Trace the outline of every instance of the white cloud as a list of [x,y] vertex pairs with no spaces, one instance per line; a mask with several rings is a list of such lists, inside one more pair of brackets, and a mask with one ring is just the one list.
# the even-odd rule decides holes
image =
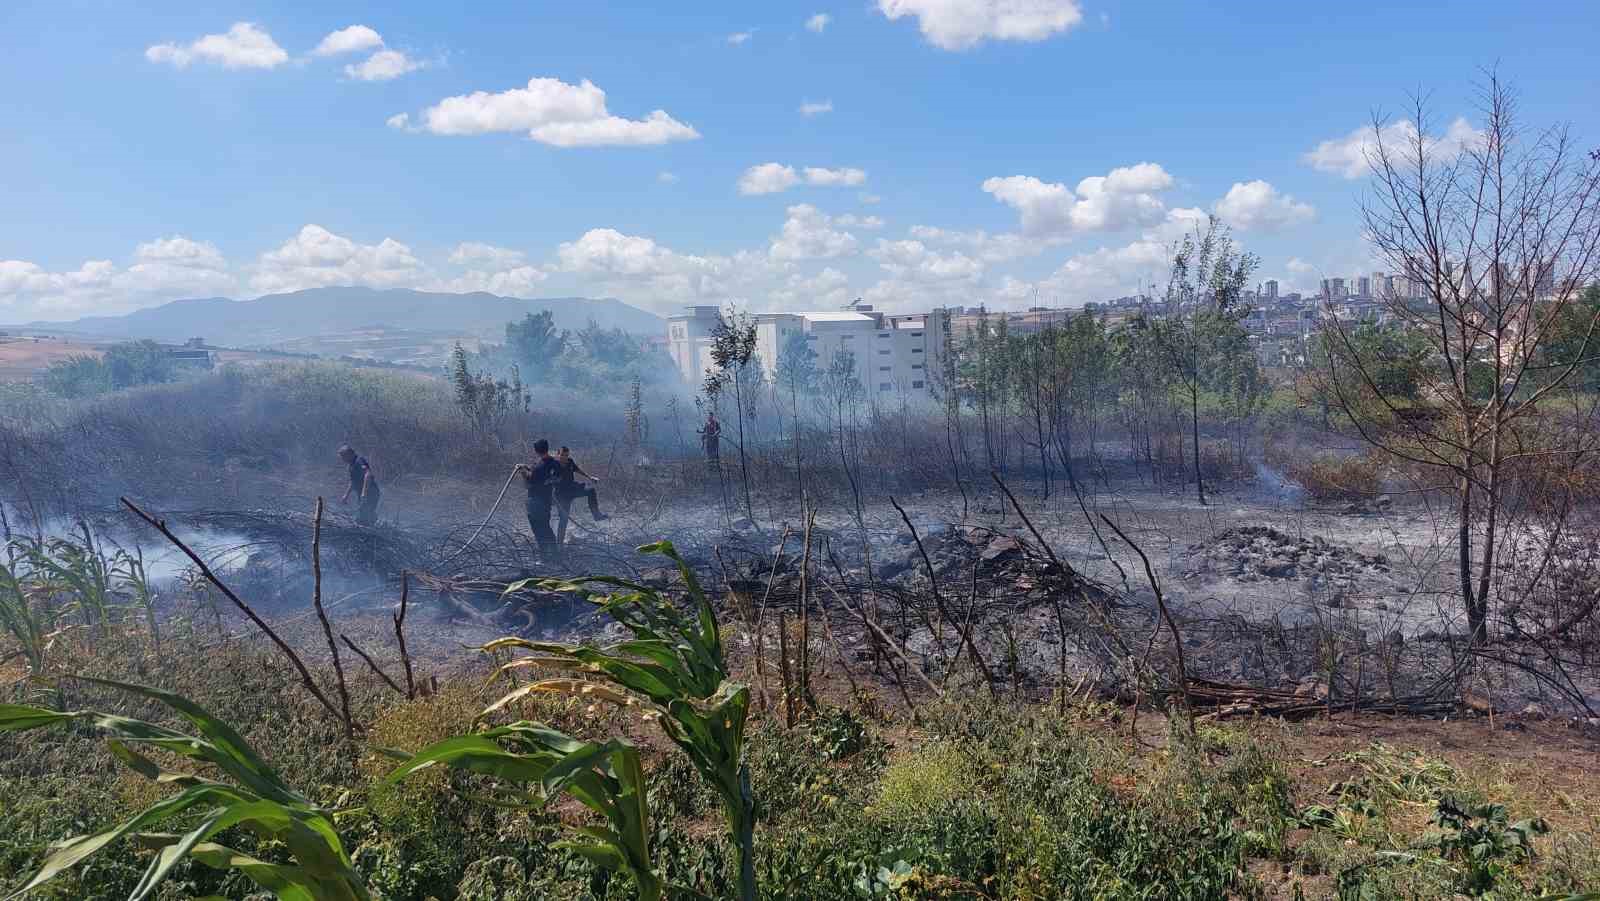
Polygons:
[[227,263],[218,249],[209,242],[199,242],[180,236],[175,236],[141,244],[136,248],[135,257],[142,264],[160,264],[207,270],[223,270],[227,268]]
[[864,204],[871,205],[875,205],[881,202],[882,198],[878,195],[870,193],[862,193],[858,195],[860,201]]
[[[1324,141],[1302,155],[1302,161],[1318,170],[1351,179],[1357,179],[1369,174],[1369,160],[1373,159],[1380,146],[1391,153],[1408,153],[1407,148],[1417,140],[1418,134],[1416,124],[1406,118],[1385,125],[1376,132],[1372,126],[1358,128],[1343,137]],[[1448,127],[1443,136],[1424,135],[1424,145],[1428,151],[1444,161],[1455,159],[1464,149],[1481,141],[1485,136],[1464,118],[1458,117]]]
[[1031,236],[1054,236],[1095,231],[1114,231],[1160,223],[1166,215],[1165,203],[1155,194],[1171,187],[1174,180],[1160,165],[1146,162],[1114,169],[1105,176],[1093,176],[1082,179],[1074,191],[1059,183],[1048,183],[1032,176],[991,177],[982,183],[982,189],[1018,211],[1022,233]]
[[1079,0],[876,0],[879,11],[891,20],[914,15],[924,37],[934,45],[946,50],[966,50],[988,39],[1032,42],[1044,40],[1078,25],[1083,18]]
[[7,319],[45,318],[50,319],[72,318],[89,314],[116,313],[183,297],[227,294],[237,286],[220,251],[211,244],[177,236],[140,244],[135,251],[133,264],[121,270],[110,260],[89,260],[73,271],[53,272],[27,260],[0,260],[0,310]]
[[347,76],[353,79],[363,81],[386,81],[425,67],[425,63],[411,58],[401,51],[388,49],[377,52],[361,63],[345,65],[344,71]]
[[260,256],[250,282],[252,288],[262,293],[278,293],[316,287],[354,285],[377,287],[410,287],[424,282],[427,272],[408,246],[388,237],[374,245],[363,245],[314,224],[308,224],[282,246]]
[[252,23],[240,22],[235,24],[224,34],[206,35],[186,45],[169,43],[150,46],[144,54],[149,62],[170,64],[178,68],[184,68],[197,61],[213,63],[229,69],[258,68],[270,69],[288,61],[289,55],[268,33]]
[[641,119],[625,119],[608,113],[605,92],[586,79],[576,86],[551,78],[532,78],[526,87],[495,93],[482,92],[448,97],[422,112],[422,129],[437,135],[472,135],[496,132],[526,132],[533,140],[559,147],[650,145],[700,138],[699,132],[658,109]]
[[384,47],[384,41],[377,31],[367,26],[357,24],[332,32],[325,36],[312,52],[313,56],[329,56]]
[[520,266],[505,271],[470,270],[454,278],[429,283],[425,286],[431,290],[453,293],[466,293],[483,292],[501,296],[525,298],[536,296],[540,291],[540,286],[549,277],[546,272],[531,266]]
[[1292,275],[1299,276],[1306,276],[1315,274],[1318,270],[1317,267],[1297,257],[1291,257],[1286,264],[1286,268]]
[[750,167],[742,174],[738,182],[739,193],[746,195],[762,195],[785,191],[803,182],[808,185],[822,187],[859,186],[865,182],[868,173],[858,168],[839,168],[805,167],[798,172],[793,166],[771,162]]
[[1143,238],[1120,247],[1105,247],[1072,256],[1051,274],[1033,284],[1008,276],[1001,283],[999,293],[1003,298],[1015,301],[1036,299],[1043,305],[1075,305],[1149,291],[1152,282],[1159,284],[1166,278],[1170,265],[1170,246],[1167,242]]
[[967,282],[976,281],[984,272],[984,263],[958,251],[944,254],[931,250],[920,241],[879,239],[876,247],[868,253],[898,282],[920,283]]
[[657,182],[664,184],[672,184],[679,181],[679,176],[672,172],[668,171],[663,171],[657,174]]
[[823,13],[817,13],[809,18],[806,23],[806,27],[809,31],[819,34],[823,33],[832,20],[831,14]]
[[737,46],[743,45],[753,37],[753,31],[745,31],[743,32],[738,32],[728,35],[727,41],[730,45]]
[[793,273],[769,293],[770,301],[779,308],[789,310],[802,309],[827,309],[841,306],[850,300],[849,279],[846,274],[830,266],[811,276],[805,276],[799,273]]
[[877,216],[858,216],[854,214],[839,215],[832,220],[838,225],[845,227],[871,229],[883,228],[885,221]]
[[616,293],[637,304],[658,309],[687,302],[750,300],[769,292],[775,280],[789,272],[788,265],[774,262],[766,254],[744,251],[728,256],[681,254],[646,237],[629,235],[607,228],[589,230],[577,240],[559,245],[554,269],[584,278],[603,290]]
[[386,125],[391,128],[399,130],[408,130],[410,127],[410,118],[408,113],[400,113],[390,116],[386,121]]
[[457,245],[448,258],[449,262],[459,265],[480,266],[501,269],[514,267],[523,263],[526,255],[520,251],[479,242],[464,242]]
[[855,236],[834,227],[837,223],[808,203],[787,207],[787,217],[780,234],[772,240],[768,253],[776,261],[796,261],[812,259],[829,259],[854,254],[858,247]]
[[809,117],[828,113],[833,111],[833,105],[831,100],[825,100],[821,101],[803,101],[797,110],[803,115]]
[[846,168],[832,169],[816,167],[805,167],[804,176],[807,183],[816,186],[859,186],[865,182],[867,175],[865,171],[857,168]]
[[1054,241],[1041,239],[1031,239],[1015,233],[991,234],[984,230],[966,231],[950,230],[924,225],[913,225],[909,231],[912,238],[934,245],[954,246],[966,248],[984,262],[991,263],[1003,262],[1039,253]]
[[1311,221],[1316,213],[1311,205],[1297,201],[1293,197],[1280,192],[1268,182],[1260,180],[1233,184],[1225,196],[1215,204],[1217,215],[1226,223],[1242,230],[1268,231],[1284,229]]
[[799,178],[794,167],[772,162],[749,167],[738,180],[738,191],[744,195],[763,195],[785,191],[799,183]]
[[433,281],[427,284],[430,289],[458,293],[483,292],[504,296],[529,297],[538,293],[539,286],[550,276],[544,269],[526,264],[524,254],[520,251],[479,242],[465,242],[458,245],[449,256],[449,262],[464,267],[466,271],[452,278]]

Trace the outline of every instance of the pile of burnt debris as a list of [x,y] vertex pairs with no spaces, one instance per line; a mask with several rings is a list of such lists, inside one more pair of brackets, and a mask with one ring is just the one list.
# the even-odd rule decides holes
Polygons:
[[1210,576],[1222,576],[1245,582],[1269,580],[1306,580],[1317,586],[1345,587],[1358,578],[1390,573],[1389,561],[1382,555],[1367,555],[1349,547],[1332,543],[1319,536],[1298,538],[1267,526],[1244,526],[1225,531],[1211,539],[1188,548],[1187,555],[1190,565],[1182,578],[1189,580]]

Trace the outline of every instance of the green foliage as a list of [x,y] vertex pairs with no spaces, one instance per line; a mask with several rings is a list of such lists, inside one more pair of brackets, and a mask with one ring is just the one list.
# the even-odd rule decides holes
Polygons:
[[144,571],[142,555],[119,549],[108,553],[86,524],[80,526],[80,537],[36,539],[18,536],[5,546],[6,562],[0,564],[0,628],[14,640],[29,666],[29,675],[42,681],[47,675],[46,655],[61,630],[70,626],[74,620],[103,634],[107,627],[124,624],[130,611],[139,612],[159,650],[154,591]]
[[979,787],[972,782],[969,761],[955,746],[934,742],[891,762],[884,772],[879,785],[879,794],[871,809],[873,815],[892,821],[907,819],[928,808],[944,807],[972,794]]
[[[752,859],[754,812],[749,773],[741,759],[749,700],[748,686],[730,679],[714,609],[693,572],[669,541],[640,547],[638,552],[664,555],[677,565],[695,613],[686,615],[651,588],[612,577],[586,577],[573,580],[540,580],[541,588],[581,594],[634,635],[632,639],[605,649],[505,638],[485,646],[485,650],[524,648],[534,653],[502,666],[502,673],[542,664],[577,668],[601,681],[595,684],[558,679],[535,682],[512,691],[489,709],[494,710],[532,693],[549,691],[580,692],[629,705],[640,698],[652,708],[653,718],[718,793],[740,863],[741,897],[754,899]],[[596,595],[587,588],[591,584],[610,585],[623,591],[609,595]],[[508,585],[507,593],[519,591],[528,581]],[[618,695],[604,684],[627,694]]]
[[624,410],[624,425],[626,446],[636,449],[642,446],[648,438],[649,422],[644,407],[642,383],[636,374],[630,382]]
[[[447,739],[425,748],[408,759],[386,779],[390,785],[437,764],[494,777],[501,783],[510,783],[489,802],[508,807],[541,807],[564,791],[607,819],[608,827],[575,827],[583,838],[558,844],[602,868],[624,873],[635,883],[641,901],[661,899],[664,885],[650,858],[646,783],[638,751],[631,743],[616,738],[602,743],[584,742],[537,723],[522,721],[473,735]],[[515,786],[531,785],[538,791],[537,800]]]
[[553,320],[553,314],[547,310],[537,314],[527,313],[522,320],[510,322],[505,326],[506,349],[513,364],[520,366],[533,375],[535,381],[541,380],[538,374],[551,371],[556,361],[564,351],[568,336],[567,332],[556,329]]
[[833,761],[846,759],[862,751],[869,743],[866,724],[848,709],[828,707],[821,710],[806,724],[812,745],[817,748],[824,758]]
[[1576,366],[1571,386],[1584,391],[1600,391],[1600,327],[1595,324],[1600,321],[1600,283],[1588,287],[1579,297],[1566,303],[1549,327],[1549,336],[1539,346],[1540,362],[1553,379],[1570,366]]
[[794,398],[802,394],[810,394],[815,392],[819,375],[817,364],[817,355],[803,330],[795,330],[789,334],[779,349],[775,369],[775,381]]
[[51,364],[41,378],[49,390],[64,397],[75,398],[86,397],[142,385],[167,383],[177,380],[178,370],[166,349],[155,342],[146,340],[113,345],[100,357],[79,355]]
[[465,351],[458,342],[452,351],[450,367],[450,378],[457,406],[472,428],[481,434],[491,434],[509,414],[516,412],[528,412],[531,402],[531,394],[524,388],[519,367],[512,364],[510,381],[471,371]]
[[[169,706],[197,729],[199,735],[189,735],[143,721],[95,711],[58,712],[19,705],[0,705],[0,731],[9,732],[73,723],[102,732],[110,738],[110,748],[125,765],[147,779],[180,789],[110,830],[68,839],[56,845],[35,875],[20,891],[25,893],[78,866],[114,842],[128,837],[155,853],[129,899],[148,898],[185,857],[217,870],[235,871],[280,899],[367,901],[370,897],[335,831],[331,815],[285,784],[232,728],[180,695],[131,684],[81,677],[87,681],[150,698]],[[211,840],[236,825],[282,846],[294,863],[281,863],[258,859]],[[231,784],[188,773],[168,771],[133,748],[139,744],[212,766],[233,780]],[[198,823],[182,834],[152,832],[148,829],[191,814],[198,814]]]

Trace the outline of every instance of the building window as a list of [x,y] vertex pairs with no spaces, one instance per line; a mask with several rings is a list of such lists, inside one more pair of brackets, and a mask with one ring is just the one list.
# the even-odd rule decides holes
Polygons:
[[912,332],[911,335],[913,337],[922,337],[923,333],[921,332]]
[[808,341],[816,341],[818,338],[818,336],[814,334],[809,334],[804,337]]
[[924,381],[918,380],[913,382],[912,387],[915,389],[920,389],[924,388]]
[[892,351],[889,349],[882,349],[878,351],[878,355],[889,355]]
[[853,340],[855,337],[855,335],[850,335],[849,334],[841,336],[841,340]]
[[914,354],[919,354],[924,352],[924,348],[914,348],[910,351]]
[[888,366],[883,366],[879,367],[879,372],[886,372],[891,371],[892,367]]
[[887,382],[879,383],[879,391],[887,391],[892,390],[892,384]]
[[924,369],[923,364],[914,364],[910,367],[914,370],[920,370]]
[[883,338],[887,338],[891,337],[891,333],[887,332],[881,332],[876,336],[881,339]]

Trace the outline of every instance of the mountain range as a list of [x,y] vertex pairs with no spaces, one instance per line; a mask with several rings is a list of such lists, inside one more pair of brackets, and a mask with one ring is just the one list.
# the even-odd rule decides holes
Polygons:
[[243,301],[220,297],[179,300],[122,315],[86,317],[72,322],[34,322],[23,328],[109,339],[150,339],[172,343],[199,336],[215,346],[264,347],[323,336],[376,329],[411,331],[499,338],[507,322],[549,310],[557,328],[578,329],[592,321],[604,328],[619,328],[638,335],[662,335],[664,319],[613,298],[568,297],[533,299],[508,298],[481,292],[465,294],[434,293],[402,289],[383,290],[360,287],[327,287],[270,295]]

